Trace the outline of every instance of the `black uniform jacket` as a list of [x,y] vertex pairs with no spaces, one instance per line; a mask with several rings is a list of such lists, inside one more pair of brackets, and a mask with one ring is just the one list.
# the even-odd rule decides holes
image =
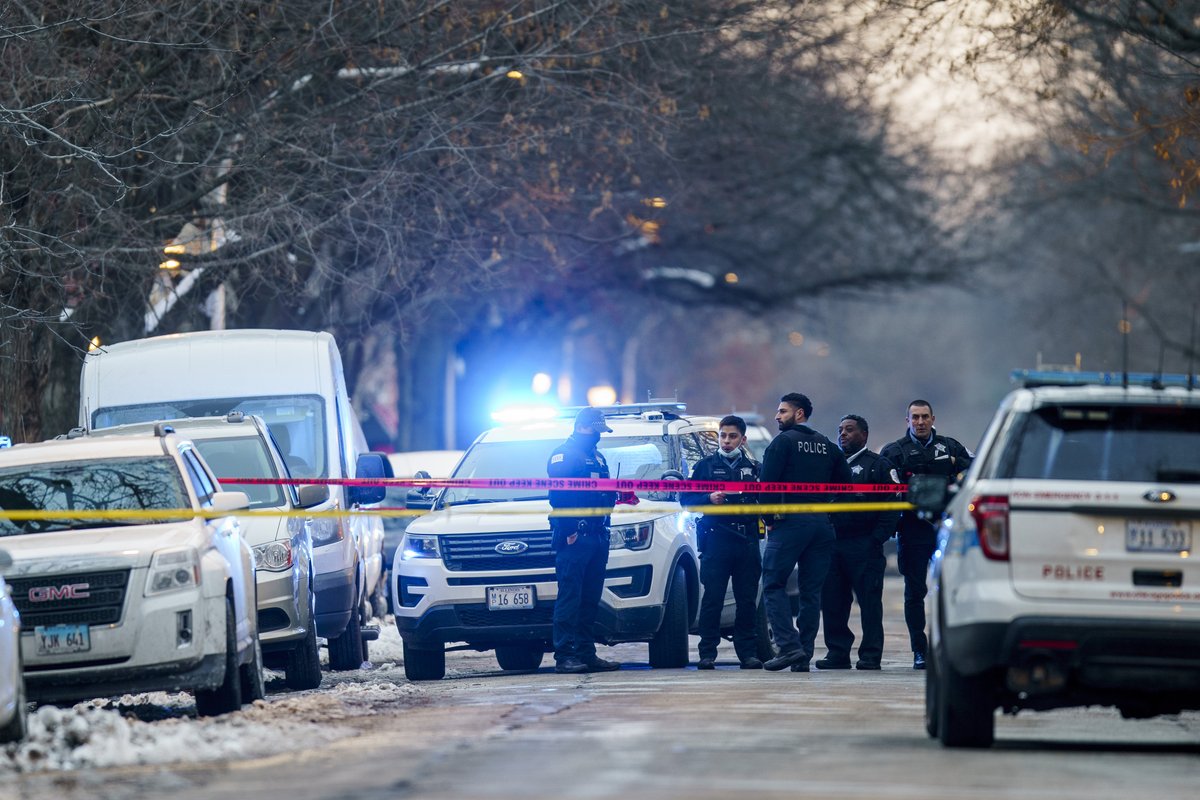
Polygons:
[[[969,468],[974,458],[973,454],[955,439],[937,434],[935,428],[931,434],[931,441],[923,445],[919,443],[909,434],[883,448],[880,455],[890,461],[896,469],[901,483],[906,483],[914,475],[941,475],[950,483]],[[903,512],[897,530],[900,535],[913,534],[932,537],[935,529],[931,523],[920,519],[912,512]]]
[[[553,451],[547,463],[547,473],[549,478],[593,478],[606,479],[610,477],[608,467],[602,454],[587,440],[573,433],[563,444]],[[555,509],[585,508],[590,509],[602,508],[611,512],[616,500],[616,493],[607,491],[551,489],[548,494],[551,507]],[[575,527],[581,519],[591,520],[597,524],[609,525],[609,516],[592,516],[588,517],[551,517],[552,524]]]
[[[826,437],[805,425],[799,425],[778,434],[766,448],[759,478],[764,482],[825,483],[848,484],[853,479],[842,451]],[[766,493],[759,496],[764,504],[801,504],[831,501],[836,497],[823,493]]]
[[[698,528],[702,533],[715,532],[726,535],[731,534],[744,538],[757,539],[759,535],[759,517],[755,510],[758,504],[758,494],[752,493],[726,495],[726,504],[746,505],[746,514],[706,514],[697,522]],[[739,448],[737,460],[730,464],[719,452],[708,455],[697,463],[691,475],[691,480],[751,483],[757,482],[760,468],[759,464],[748,457]],[[682,492],[680,498],[681,505],[689,507],[710,505],[709,492]]]
[[[833,515],[833,523],[839,539],[856,538],[869,535],[880,545],[893,535],[900,515],[900,511],[864,511],[860,512],[842,512]],[[898,483],[898,477],[890,461],[864,447],[847,459],[854,483],[873,484]],[[841,502],[895,502],[900,498],[887,494],[846,494],[841,498]]]

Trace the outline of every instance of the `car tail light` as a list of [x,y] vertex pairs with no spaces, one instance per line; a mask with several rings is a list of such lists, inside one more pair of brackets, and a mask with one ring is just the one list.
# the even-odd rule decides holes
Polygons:
[[985,557],[994,560],[1005,561],[1009,559],[1009,502],[1007,496],[980,496],[973,499],[967,508],[975,523],[981,548]]

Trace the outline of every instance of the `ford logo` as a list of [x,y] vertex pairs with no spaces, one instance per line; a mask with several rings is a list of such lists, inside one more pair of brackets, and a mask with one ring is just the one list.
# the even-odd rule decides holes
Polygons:
[[1177,499],[1176,493],[1168,490],[1150,490],[1143,494],[1143,498],[1151,502],[1156,502],[1160,503],[1171,502]]
[[494,549],[497,553],[508,555],[513,555],[523,553],[529,548],[527,542],[516,540],[507,540],[496,545]]

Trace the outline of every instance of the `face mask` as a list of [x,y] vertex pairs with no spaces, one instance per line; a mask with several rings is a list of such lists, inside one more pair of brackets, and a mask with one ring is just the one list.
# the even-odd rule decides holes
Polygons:
[[600,433],[591,432],[587,433],[581,432],[577,432],[577,436],[584,442],[593,447],[597,446],[601,437]]

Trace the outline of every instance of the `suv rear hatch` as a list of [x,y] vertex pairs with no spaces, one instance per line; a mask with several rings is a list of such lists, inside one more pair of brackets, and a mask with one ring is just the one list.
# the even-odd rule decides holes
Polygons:
[[1200,397],[1133,403],[1128,401],[1043,404],[1024,416],[997,470],[1003,480],[982,481],[975,487],[981,499],[973,510],[988,554],[988,526],[1007,524],[1007,552],[1014,589],[1024,597],[1043,600],[1098,601],[1119,604],[1164,604],[1164,613],[1177,615],[1183,606],[1200,609],[1200,561],[1192,555],[1200,532]]

